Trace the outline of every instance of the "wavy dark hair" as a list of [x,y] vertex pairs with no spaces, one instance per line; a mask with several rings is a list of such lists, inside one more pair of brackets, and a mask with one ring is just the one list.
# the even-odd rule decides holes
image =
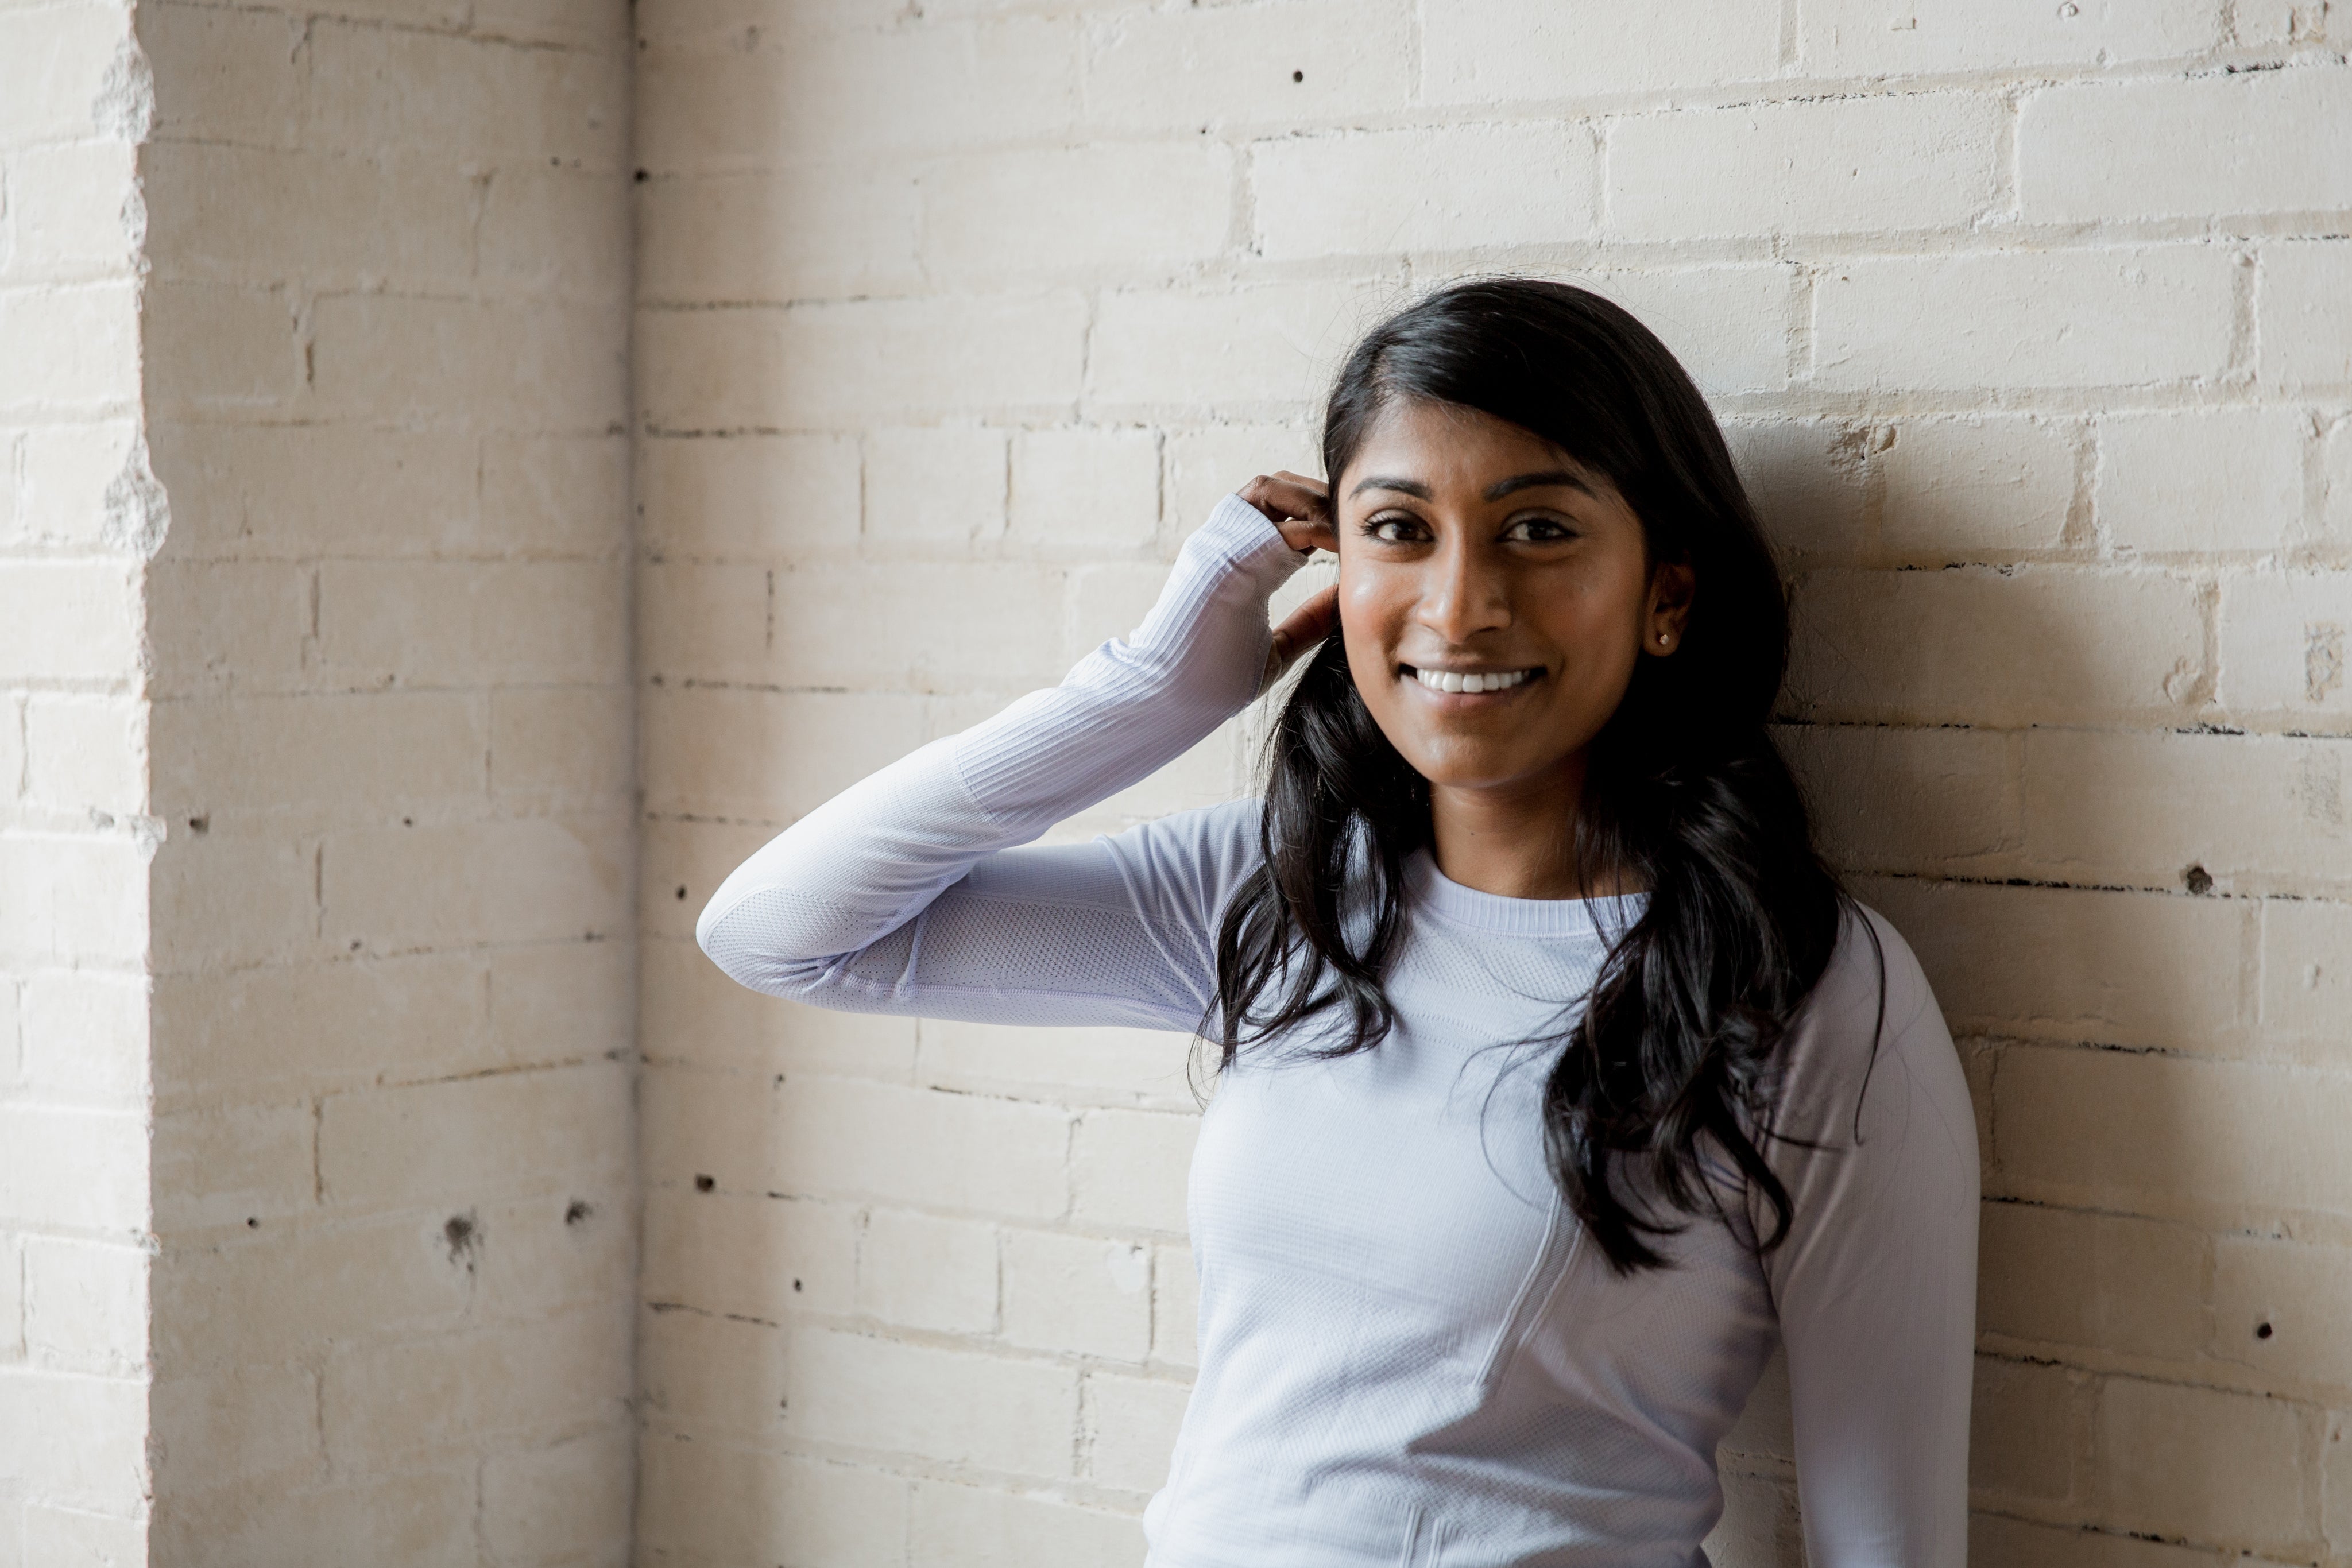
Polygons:
[[[1613,483],[1643,524],[1650,563],[1687,562],[1696,581],[1685,639],[1672,658],[1642,657],[1621,705],[1589,747],[1586,782],[1571,840],[1579,868],[1611,867],[1648,892],[1641,915],[1612,946],[1588,996],[1552,1047],[1541,1112],[1549,1166],[1567,1203],[1621,1275],[1664,1264],[1654,1242],[1722,1202],[1704,1165],[1710,1145],[1772,1213],[1753,1244],[1767,1250],[1786,1236],[1792,1202],[1758,1145],[1770,1124],[1775,1047],[1828,967],[1850,900],[1814,849],[1804,798],[1767,728],[1788,662],[1789,619],[1783,581],[1715,420],[1683,367],[1654,335],[1622,308],[1583,289],[1548,281],[1498,277],[1459,283],[1422,298],[1370,331],[1339,371],[1324,419],[1322,463],[1335,488],[1381,413],[1402,400],[1465,406],[1523,427]],[[1317,1054],[1337,1056],[1375,1048],[1395,1023],[1383,979],[1404,936],[1406,863],[1431,839],[1428,786],[1374,723],[1335,635],[1307,663],[1269,737],[1260,864],[1226,909],[1217,940],[1218,994],[1206,1026],[1229,1069],[1244,1047],[1328,1013],[1345,1024]]]

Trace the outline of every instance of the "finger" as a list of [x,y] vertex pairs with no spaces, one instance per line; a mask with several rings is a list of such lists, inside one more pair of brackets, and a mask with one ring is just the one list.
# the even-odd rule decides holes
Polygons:
[[1322,643],[1337,626],[1338,588],[1334,585],[1316,592],[1283,621],[1274,632],[1260,691],[1269,688],[1300,657]]

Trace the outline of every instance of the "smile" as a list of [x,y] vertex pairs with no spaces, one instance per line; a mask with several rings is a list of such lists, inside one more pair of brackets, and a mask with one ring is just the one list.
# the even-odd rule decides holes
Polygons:
[[1474,695],[1501,692],[1516,687],[1542,673],[1538,667],[1507,671],[1472,672],[1434,671],[1407,665],[1402,668],[1426,689],[1442,693]]

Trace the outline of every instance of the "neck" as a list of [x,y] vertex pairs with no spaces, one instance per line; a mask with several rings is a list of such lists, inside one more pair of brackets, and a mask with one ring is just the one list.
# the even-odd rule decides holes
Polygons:
[[1480,892],[1514,898],[1554,900],[1606,896],[1630,890],[1614,867],[1589,867],[1580,878],[1576,865],[1575,831],[1585,772],[1580,752],[1554,774],[1485,788],[1431,784],[1432,852],[1439,870],[1451,881]]

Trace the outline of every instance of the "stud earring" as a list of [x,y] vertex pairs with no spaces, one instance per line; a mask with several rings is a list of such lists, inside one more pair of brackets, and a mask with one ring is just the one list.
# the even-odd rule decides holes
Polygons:
[[1658,641],[1660,644],[1667,644],[1670,639],[1668,634],[1663,632],[1658,634]]

